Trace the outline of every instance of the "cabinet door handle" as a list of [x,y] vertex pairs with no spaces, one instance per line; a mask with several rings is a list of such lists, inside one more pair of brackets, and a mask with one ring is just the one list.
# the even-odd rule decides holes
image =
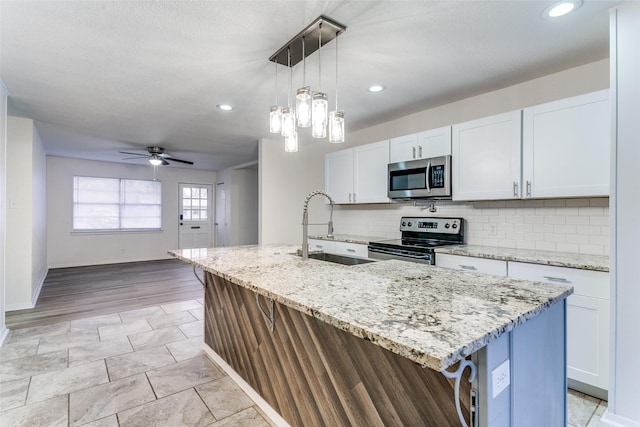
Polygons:
[[422,146],[418,146],[418,152],[419,154],[418,153],[419,158],[422,158]]
[[357,251],[355,249],[347,248],[347,250],[346,248],[347,252],[354,253]]
[[514,197],[518,197],[519,195],[518,187],[518,183],[517,182],[513,182],[513,195]]
[[571,283],[570,281],[565,278],[560,277],[546,276],[542,276],[549,281],[553,282],[564,283]]
[[460,268],[466,270],[470,270],[475,271],[478,269],[474,266],[466,265],[459,265]]
[[319,249],[323,249],[323,246],[318,244],[316,244],[315,247]]
[[527,197],[531,197],[532,195],[532,183],[531,181],[527,181],[526,183],[527,187]]
[[353,193],[353,203],[356,203],[356,193]]
[[350,192],[349,194],[349,203],[353,202],[352,201],[352,197]]

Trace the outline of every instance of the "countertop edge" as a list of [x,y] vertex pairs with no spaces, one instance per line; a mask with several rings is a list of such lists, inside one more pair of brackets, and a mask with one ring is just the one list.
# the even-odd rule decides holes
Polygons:
[[317,319],[359,338],[366,340],[425,367],[438,371],[444,370],[484,347],[497,338],[536,317],[555,304],[561,302],[574,292],[571,288],[512,320],[502,326],[492,330],[461,347],[456,351],[445,356],[436,357],[415,349],[394,339],[369,330],[363,326],[345,321],[315,309],[282,295],[275,293],[249,282],[246,282],[195,259],[182,256],[175,252],[169,251],[168,254],[187,263],[197,266],[209,273],[217,275],[230,282]]

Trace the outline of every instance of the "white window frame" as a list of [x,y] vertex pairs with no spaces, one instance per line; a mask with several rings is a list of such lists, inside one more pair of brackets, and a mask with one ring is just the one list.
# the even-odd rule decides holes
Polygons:
[[[149,180],[122,178],[99,177],[83,176],[74,176],[73,183],[72,212],[72,233],[109,233],[162,231],[162,185],[161,181],[155,180]],[[87,202],[85,203],[77,201],[78,194],[76,184],[78,180],[82,178],[114,181],[118,181],[118,214],[117,212],[118,227],[104,228],[75,228],[76,222],[76,206],[81,205],[97,204],[95,202]],[[159,211],[158,219],[159,223],[159,227],[129,227],[123,226],[123,214],[128,206],[138,206],[142,203],[127,203],[125,196],[125,181],[152,183],[156,183],[159,187],[159,199],[158,203],[148,203],[149,206],[157,207]],[[114,203],[106,203],[112,205],[116,205],[115,201]]]

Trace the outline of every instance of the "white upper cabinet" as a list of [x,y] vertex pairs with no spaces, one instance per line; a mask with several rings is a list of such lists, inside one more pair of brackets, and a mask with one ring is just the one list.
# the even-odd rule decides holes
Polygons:
[[609,165],[610,151],[610,112],[608,98],[608,89],[523,109],[523,197],[533,197],[538,198],[555,197],[608,196],[610,169]]
[[336,204],[368,203],[385,203],[389,202],[387,195],[387,166],[389,162],[389,140],[374,143],[329,153],[325,157],[325,190],[333,199]]
[[354,148],[354,188],[353,203],[373,203],[388,202],[387,189],[387,183],[389,156],[389,140],[382,141],[357,147]]
[[392,163],[447,155],[451,154],[451,127],[448,126],[394,138],[390,139],[390,153],[389,162]]
[[347,149],[326,154],[325,159],[325,191],[330,195],[334,202],[339,204],[348,203],[352,203],[351,199],[354,192],[354,153],[353,149]]
[[411,134],[393,138],[390,141],[390,151],[389,162],[393,163],[418,159],[417,155],[418,153],[418,134]]
[[452,130],[452,200],[485,200],[517,198],[521,197],[520,187],[521,175],[521,111],[520,110],[453,125]]

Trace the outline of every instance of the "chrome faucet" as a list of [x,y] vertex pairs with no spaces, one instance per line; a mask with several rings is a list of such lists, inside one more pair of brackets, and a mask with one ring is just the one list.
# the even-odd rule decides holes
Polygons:
[[[332,218],[333,214],[334,202],[332,198],[325,192],[321,190],[317,190],[309,194],[306,198],[304,204],[302,226],[303,224],[302,258],[306,260],[308,257],[309,248],[308,245],[308,204],[311,198],[317,195],[323,195],[329,200],[331,208],[329,222],[327,223],[328,229],[327,237],[332,238],[333,236],[333,223]],[[314,225],[322,225],[325,223],[320,223],[318,224],[311,224]]]

